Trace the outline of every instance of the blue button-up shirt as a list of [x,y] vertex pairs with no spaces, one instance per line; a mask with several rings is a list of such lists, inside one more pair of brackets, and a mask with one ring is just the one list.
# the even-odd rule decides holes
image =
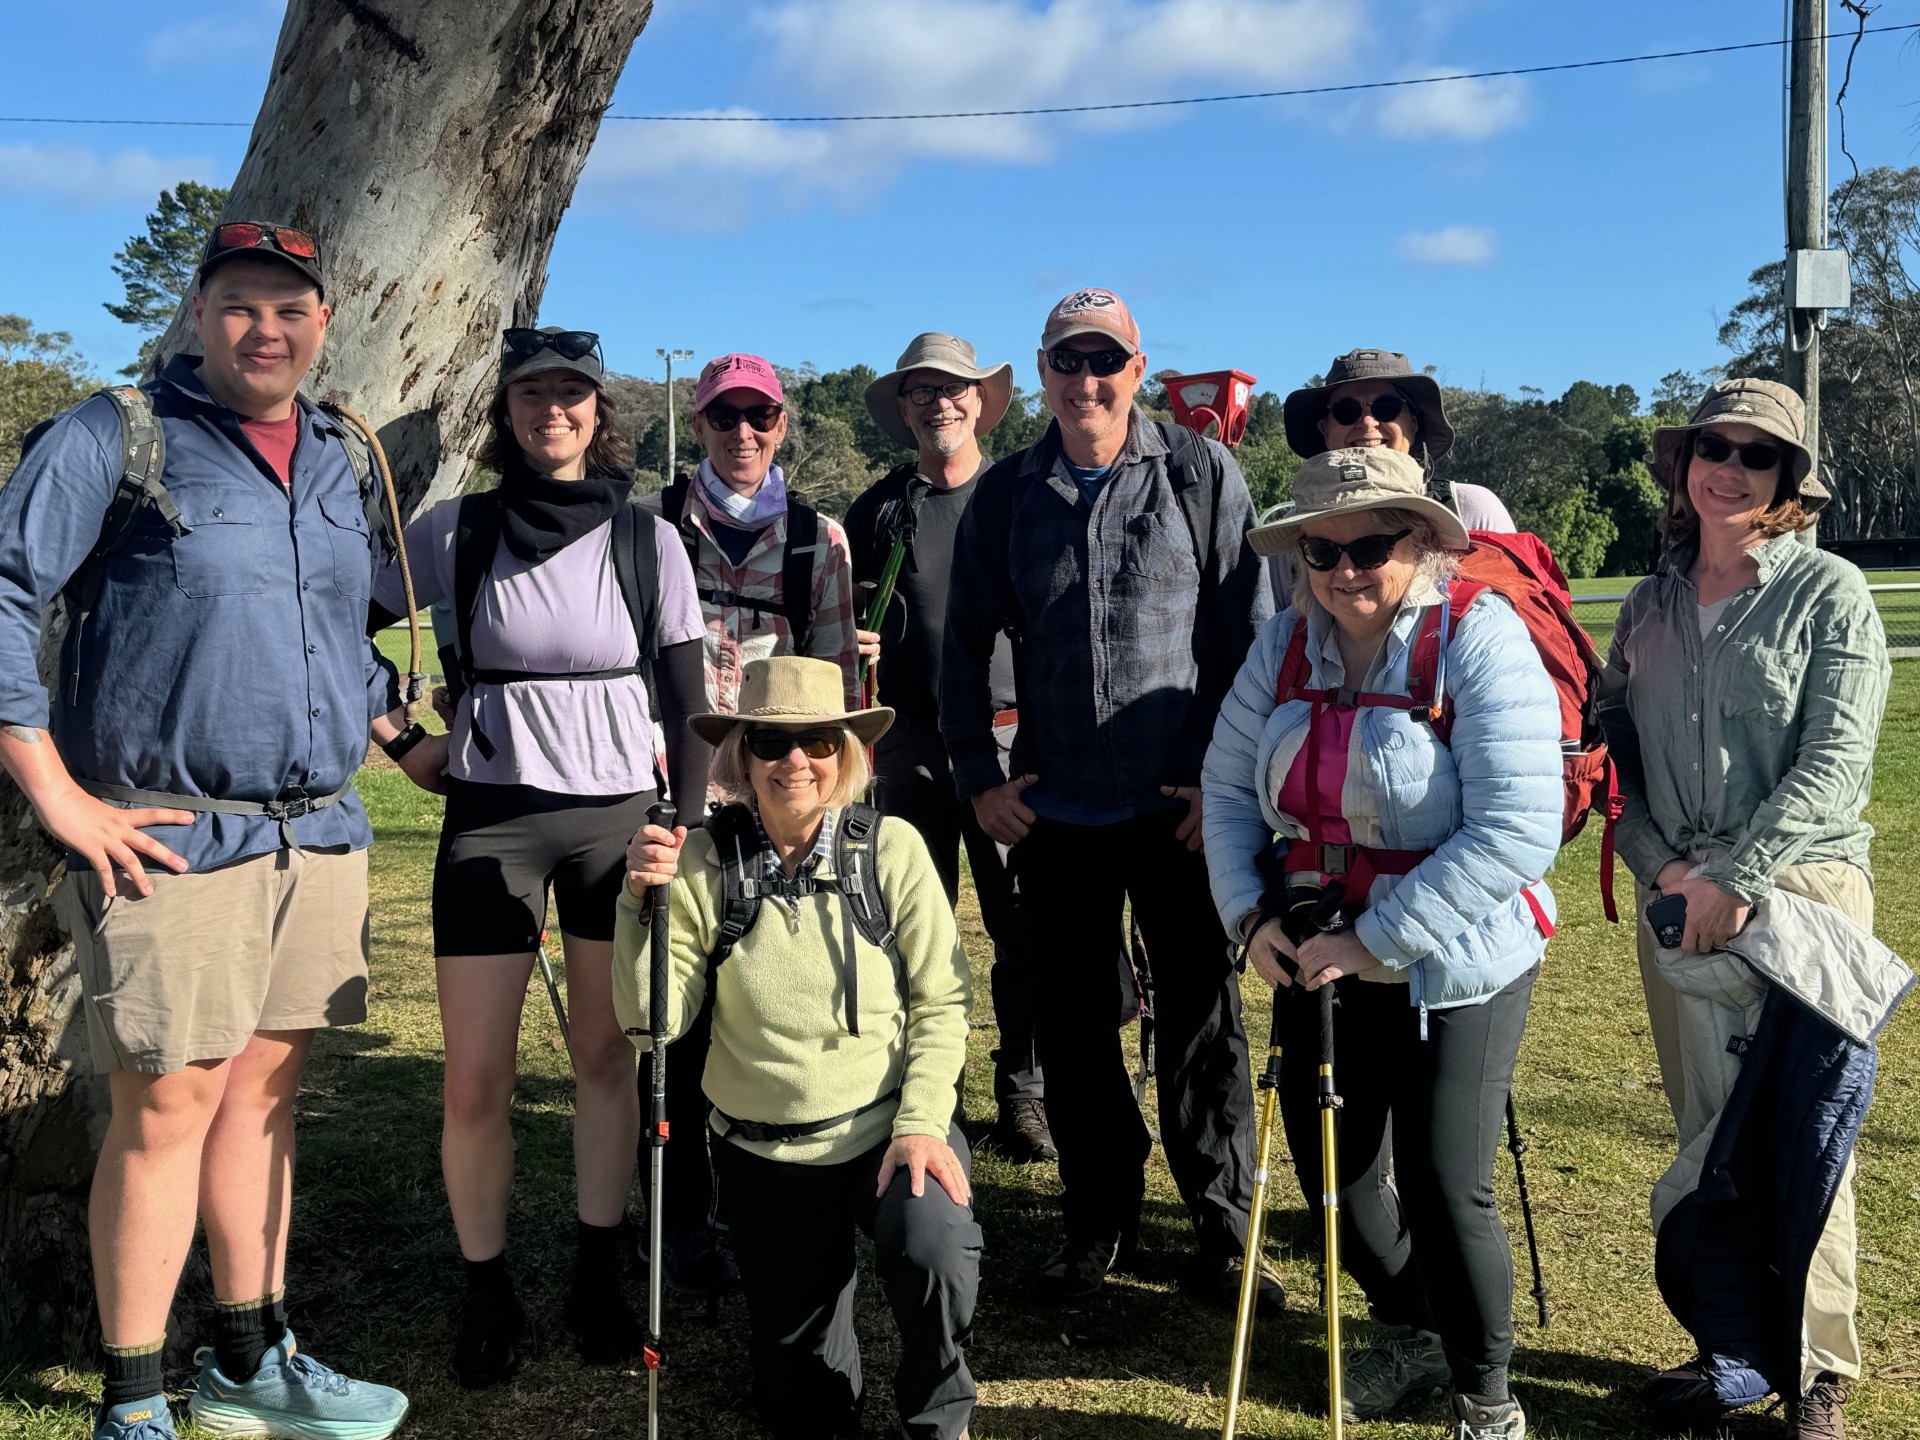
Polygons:
[[[69,411],[39,440],[0,490],[0,723],[49,729],[75,778],[177,794],[257,802],[328,794],[345,784],[365,758],[371,719],[399,703],[392,672],[365,636],[376,548],[337,423],[302,399],[289,491],[244,434],[238,416],[209,398],[192,357],[180,357],[148,387],[167,445],[163,481],[190,532],[175,538],[153,506],[145,506],[125,544],[107,561],[106,584],[82,634],[66,639],[58,693],[51,696],[35,670],[44,611],[94,547],[121,474],[119,421],[110,400],[96,396]],[[280,825],[263,816],[202,813],[191,826],[151,828],[197,872],[281,847]],[[351,791],[340,802],[290,822],[302,848],[362,848],[372,840],[363,806]],[[77,646],[79,682],[72,704],[66,702]]]

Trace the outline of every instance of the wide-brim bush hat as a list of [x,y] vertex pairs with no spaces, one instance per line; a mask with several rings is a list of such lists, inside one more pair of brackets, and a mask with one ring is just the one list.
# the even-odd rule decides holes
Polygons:
[[1418,514],[1431,525],[1443,550],[1466,551],[1472,544],[1465,526],[1451,508],[1427,494],[1424,468],[1410,456],[1381,445],[1324,451],[1307,459],[1293,479],[1293,508],[1276,521],[1251,528],[1248,542],[1258,555],[1275,555],[1296,543],[1305,525],[1327,517],[1375,509],[1398,509]]
[[1671,491],[1678,471],[1678,462],[1696,433],[1706,428],[1739,424],[1748,425],[1781,442],[1789,465],[1785,476],[1789,492],[1809,512],[1818,511],[1830,498],[1830,492],[1814,475],[1813,457],[1805,442],[1805,406],[1800,394],[1782,383],[1754,378],[1731,378],[1712,385],[1686,425],[1661,427],[1653,432],[1650,468],[1658,483]]
[[744,667],[737,713],[704,712],[689,717],[688,726],[703,739],[718,745],[736,727],[745,725],[805,728],[844,724],[862,745],[871,745],[891,726],[895,711],[882,705],[854,711],[845,709],[842,667],[826,660],[794,656],[776,656],[748,661]]
[[984,367],[978,365],[974,346],[964,339],[942,332],[924,332],[913,339],[901,354],[894,369],[873,381],[865,391],[866,405],[877,426],[892,440],[909,450],[916,450],[919,443],[901,415],[897,399],[903,378],[913,371],[926,369],[981,383],[983,408],[974,429],[976,437],[987,434],[1004,418],[1012,399],[1012,364]]
[[1319,426],[1335,389],[1362,380],[1390,381],[1415,408],[1421,419],[1419,438],[1429,460],[1437,460],[1451,448],[1455,432],[1445,417],[1439,383],[1431,376],[1416,371],[1405,354],[1381,349],[1354,349],[1332,360],[1322,385],[1294,390],[1283,401],[1283,420],[1288,443],[1297,454],[1308,459],[1329,449]]

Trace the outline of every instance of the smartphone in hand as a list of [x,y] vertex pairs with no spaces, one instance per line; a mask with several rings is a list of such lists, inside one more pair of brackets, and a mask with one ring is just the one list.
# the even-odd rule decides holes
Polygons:
[[1679,949],[1682,943],[1686,919],[1686,900],[1684,894],[1661,894],[1649,904],[1646,914],[1647,921],[1659,945],[1666,949]]

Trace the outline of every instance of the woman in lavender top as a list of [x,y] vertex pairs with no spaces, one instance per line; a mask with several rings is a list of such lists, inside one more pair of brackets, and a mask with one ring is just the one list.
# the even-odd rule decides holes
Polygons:
[[[478,1388],[503,1378],[519,1359],[523,1321],[504,1256],[515,1147],[509,1126],[520,1020],[552,892],[566,960],[579,1240],[567,1314],[585,1360],[609,1364],[637,1355],[642,1332],[619,1284],[624,1214],[640,1126],[632,1049],[615,1019],[611,997],[612,938],[626,846],[660,791],[663,764],[673,795],[702,796],[710,752],[683,723],[705,707],[701,612],[684,547],[667,525],[631,504],[630,446],[620,433],[593,334],[580,331],[507,329],[484,463],[502,476],[498,490],[440,502],[412,522],[405,535],[419,605],[452,602],[458,636],[439,636],[455,699],[449,733],[416,742],[439,748],[447,803],[433,883],[436,974],[446,1051],[442,1167],[468,1281],[451,1363],[461,1383]],[[376,607],[404,608],[392,569],[377,586]]]

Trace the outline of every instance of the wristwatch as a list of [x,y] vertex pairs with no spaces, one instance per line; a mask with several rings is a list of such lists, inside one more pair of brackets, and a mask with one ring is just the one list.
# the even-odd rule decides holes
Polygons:
[[392,739],[381,745],[382,750],[391,761],[397,763],[419,743],[427,737],[428,733],[418,722],[411,722]]

